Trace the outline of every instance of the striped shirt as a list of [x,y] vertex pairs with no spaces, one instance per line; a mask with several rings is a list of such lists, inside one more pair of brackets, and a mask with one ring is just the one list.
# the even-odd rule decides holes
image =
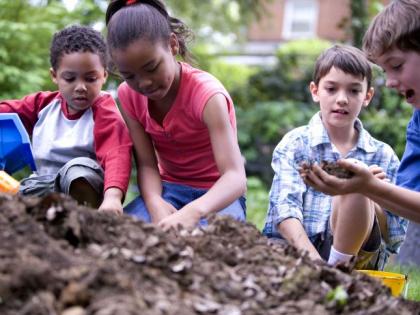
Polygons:
[[[363,127],[359,118],[355,122],[355,127],[360,134],[356,145],[345,157],[341,156],[338,150],[331,142],[318,112],[313,116],[308,125],[297,128],[287,133],[274,150],[272,162],[272,167],[275,172],[269,196],[270,197],[269,206],[263,233],[269,237],[282,238],[277,229],[278,224],[289,218],[296,218],[302,223],[309,238],[313,241],[316,235],[324,232],[328,229],[329,219],[332,209],[332,196],[324,194],[305,184],[299,174],[298,169],[301,163],[305,161],[311,162],[336,161],[341,158],[355,158],[369,165],[377,165],[382,168],[391,182],[395,182],[399,162],[398,158],[390,146],[373,138]],[[408,221],[385,210],[386,214],[389,240],[385,245],[388,252],[397,253],[401,244],[405,237]]]

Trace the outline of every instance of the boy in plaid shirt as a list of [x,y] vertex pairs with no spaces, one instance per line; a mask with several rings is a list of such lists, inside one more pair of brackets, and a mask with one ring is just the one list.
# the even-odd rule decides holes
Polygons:
[[272,165],[275,173],[270,193],[270,203],[263,233],[269,237],[283,238],[295,247],[308,251],[311,258],[326,260],[332,265],[349,261],[353,256],[357,257],[356,268],[382,269],[390,252],[396,254],[405,236],[407,221],[383,209],[371,200],[359,194],[338,195],[334,197],[318,192],[304,182],[300,174],[302,163],[328,161],[336,161],[341,158],[352,158],[365,163],[376,177],[394,182],[399,164],[399,160],[389,145],[375,139],[364,129],[358,116],[362,108],[368,105],[374,93],[371,83],[372,74],[370,64],[361,51],[353,47],[336,45],[326,50],[317,60],[313,80],[310,85],[313,100],[320,103],[320,111],[312,117],[308,125],[294,129],[285,135],[274,151]]

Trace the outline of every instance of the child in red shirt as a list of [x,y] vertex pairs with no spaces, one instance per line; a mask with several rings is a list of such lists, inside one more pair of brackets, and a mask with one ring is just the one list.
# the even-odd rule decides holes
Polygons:
[[209,74],[176,60],[178,54],[184,57],[188,54],[185,43],[188,28],[179,20],[170,16],[160,0],[144,1],[112,1],[107,9],[106,20],[108,31],[107,41],[113,62],[125,81],[119,88],[118,93],[122,107],[122,111],[133,141],[138,169],[138,184],[142,195],[124,210],[146,221],[158,223],[165,228],[178,225],[193,226],[209,213],[228,214],[240,220],[245,220],[245,207],[243,195],[246,189],[246,180],[243,162],[237,141],[235,115],[232,100],[219,81]]
[[100,210],[122,213],[122,201],[128,185],[131,166],[131,142],[128,131],[111,95],[100,90],[107,79],[106,62],[106,45],[100,33],[90,28],[76,25],[65,28],[54,35],[50,49],[51,73],[52,80],[58,85],[59,92],[40,92],[29,95],[20,100],[6,100],[0,102],[0,112],[14,112],[18,114],[32,138],[32,145],[35,162],[37,166],[37,174],[22,181],[20,190],[24,194],[43,195],[51,191],[63,192],[72,196],[82,204],[87,204]]

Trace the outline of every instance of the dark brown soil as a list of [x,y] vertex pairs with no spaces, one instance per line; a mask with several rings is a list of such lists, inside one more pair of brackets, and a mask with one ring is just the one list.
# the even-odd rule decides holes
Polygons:
[[93,210],[77,206],[73,200],[57,195],[52,195],[46,198],[15,198],[0,196],[0,315],[107,315],[210,314],[227,315],[330,314],[415,314],[419,314],[420,304],[391,297],[388,289],[363,274],[344,272],[310,260],[292,247],[270,243],[252,225],[239,223],[227,218],[212,219],[212,223],[205,229],[186,230],[164,232],[157,228],[125,216],[121,217],[98,213]]
[[[354,173],[348,170],[341,167],[334,161],[328,161],[325,160],[321,161],[320,166],[324,171],[331,175],[333,175],[339,178],[342,178],[346,179],[350,178],[354,176]],[[304,173],[308,172],[312,167],[312,163],[310,162],[304,162],[300,164],[301,171]]]
[[353,177],[355,175],[352,172],[339,166],[336,162],[328,161],[322,161],[320,165],[322,169],[328,173],[328,174],[333,175],[339,178],[345,178],[345,179]]

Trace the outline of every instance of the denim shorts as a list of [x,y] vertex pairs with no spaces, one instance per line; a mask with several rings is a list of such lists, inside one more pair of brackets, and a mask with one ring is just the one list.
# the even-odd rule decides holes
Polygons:
[[[173,183],[163,182],[162,196],[164,200],[171,204],[178,210],[205,194],[209,190],[205,189],[195,188],[190,186]],[[151,217],[142,197],[140,195],[124,208],[124,213],[135,217],[143,221],[150,223],[151,221]],[[225,215],[230,216],[239,221],[246,221],[246,199],[242,196],[231,204],[217,213],[217,215]],[[200,227],[208,224],[206,219],[202,218],[199,223]]]

